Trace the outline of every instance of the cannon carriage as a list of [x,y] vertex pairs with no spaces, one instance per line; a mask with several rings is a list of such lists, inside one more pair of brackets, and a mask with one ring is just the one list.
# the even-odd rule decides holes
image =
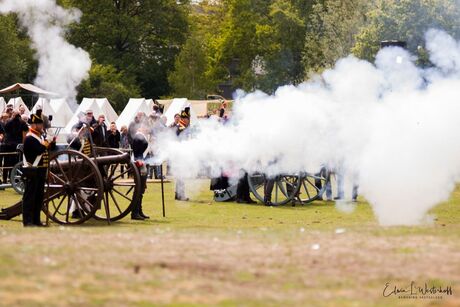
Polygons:
[[[113,148],[103,148],[93,147],[91,156],[86,155],[81,152],[70,149],[59,150],[50,154],[47,182],[45,186],[44,202],[42,210],[50,220],[62,225],[75,225],[83,223],[92,218],[110,223],[121,219],[130,213],[133,207],[141,196],[141,180],[139,169],[131,159],[130,154]],[[10,219],[22,213],[22,201],[10,207],[2,209],[0,213],[0,219]],[[15,184],[20,192],[23,185],[20,173],[20,166],[15,173]]]
[[248,176],[248,181],[251,192],[259,201],[264,202],[264,197],[266,186],[269,180],[272,181],[273,187],[271,194],[271,201],[273,205],[285,205],[289,203],[296,204],[306,204],[317,200],[321,200],[330,180],[330,173],[324,166],[318,173],[300,172],[296,174],[280,174],[272,178],[268,178],[265,174],[259,173],[255,173]]

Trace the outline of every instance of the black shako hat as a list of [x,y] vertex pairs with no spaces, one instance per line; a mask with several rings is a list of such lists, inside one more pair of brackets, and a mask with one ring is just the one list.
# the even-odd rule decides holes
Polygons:
[[186,118],[190,119],[190,107],[187,107],[181,112],[180,117],[182,118]]
[[29,119],[28,122],[30,124],[42,124],[44,123],[41,117],[35,114],[32,114]]

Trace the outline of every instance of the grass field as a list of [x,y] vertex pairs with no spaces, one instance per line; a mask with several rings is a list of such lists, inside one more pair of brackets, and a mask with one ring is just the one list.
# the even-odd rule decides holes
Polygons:
[[[78,227],[62,227],[55,225],[45,229],[23,229],[20,217],[10,221],[0,221],[0,305],[37,306],[198,306],[204,305],[239,306],[426,306],[460,306],[460,190],[456,190],[449,201],[436,207],[431,213],[436,217],[432,225],[388,228],[378,226],[369,205],[361,199],[353,213],[345,213],[336,209],[332,202],[317,202],[306,206],[270,208],[259,205],[243,205],[232,203],[214,203],[206,181],[189,183],[188,188],[197,191],[190,202],[173,201],[173,184],[166,184],[166,218],[161,217],[159,185],[150,184],[143,204],[151,220],[138,222],[126,218],[109,226],[103,223],[92,221]],[[383,297],[385,283],[402,288],[410,285],[411,280],[420,285],[452,286],[453,295],[442,295],[442,299],[399,299],[394,295]],[[11,191],[0,191],[0,209],[16,201],[19,197]]]

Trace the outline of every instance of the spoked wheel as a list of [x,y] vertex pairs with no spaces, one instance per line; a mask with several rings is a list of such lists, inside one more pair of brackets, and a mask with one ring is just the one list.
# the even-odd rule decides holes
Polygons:
[[317,173],[303,173],[301,177],[301,182],[299,192],[296,198],[299,201],[304,204],[317,200],[322,198],[330,179],[330,173],[324,168]]
[[[104,186],[104,192],[102,201],[103,205],[102,209],[97,210],[94,217],[99,220],[114,221],[121,219],[130,213],[134,205],[139,199],[141,192],[141,178],[138,169],[132,161],[124,163],[117,163],[98,166],[103,178]],[[123,153],[119,150],[111,148],[96,148],[96,156],[99,157],[104,156],[119,155]]]
[[24,192],[25,184],[22,175],[22,171],[21,169],[23,165],[23,162],[19,162],[14,165],[14,166],[11,171],[10,176],[10,181],[13,188],[17,193],[22,195]]
[[100,206],[103,194],[103,183],[101,175],[94,161],[81,153],[73,150],[64,150],[54,153],[50,158],[49,172],[47,189],[45,193],[44,210],[46,215],[53,221],[60,224],[71,225],[80,224],[93,217],[96,211]]
[[256,173],[248,176],[248,180],[249,186],[251,191],[254,195],[259,201],[264,202],[265,189],[271,184],[273,184],[273,188],[271,194],[271,202],[275,205],[283,205],[288,203],[294,199],[297,194],[300,187],[301,179],[299,175],[279,175],[272,179],[268,178],[268,180],[264,174]]

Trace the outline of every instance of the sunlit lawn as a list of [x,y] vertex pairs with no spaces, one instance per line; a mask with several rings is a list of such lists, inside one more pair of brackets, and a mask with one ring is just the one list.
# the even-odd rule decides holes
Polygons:
[[[352,213],[345,213],[336,209],[333,202],[317,202],[304,206],[271,208],[263,206],[213,202],[208,181],[187,182],[191,202],[173,201],[173,184],[166,184],[166,218],[161,217],[161,198],[159,184],[150,184],[144,199],[144,209],[151,219],[143,222],[131,221],[128,217],[109,226],[103,222],[90,221],[81,226],[63,227],[53,224],[48,229],[23,229],[20,217],[10,221],[0,221],[0,304],[25,305],[128,305],[141,306],[178,304],[215,305],[285,305],[360,306],[377,305],[386,306],[395,304],[426,305],[432,300],[399,300],[395,297],[383,298],[382,291],[386,281],[407,285],[412,280],[453,286],[455,295],[434,302],[460,304],[458,293],[460,282],[460,215],[458,211],[460,191],[455,191],[450,201],[436,207],[432,212],[436,217],[432,225],[386,228],[378,226],[370,206],[361,199]],[[5,207],[20,199],[13,191],[0,191],[0,207]]]

